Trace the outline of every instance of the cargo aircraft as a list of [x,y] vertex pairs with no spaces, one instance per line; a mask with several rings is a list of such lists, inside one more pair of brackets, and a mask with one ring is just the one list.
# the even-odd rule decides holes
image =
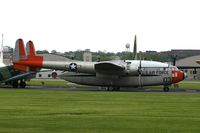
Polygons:
[[24,45],[24,44],[22,39],[17,39],[14,54],[15,55],[13,60],[14,68],[21,71],[26,72],[33,72],[37,71],[41,68],[53,69],[57,70],[61,70],[65,71],[63,74],[59,75],[60,78],[74,83],[86,85],[97,86],[103,86],[107,87],[107,90],[120,90],[120,87],[135,87],[146,86],[163,85],[163,91],[169,91],[169,86],[180,81],[184,80],[185,76],[184,73],[175,66],[169,65],[168,64],[154,61],[138,60],[116,60],[112,61],[92,62],[74,61],[76,60],[68,61],[48,61],[44,60],[43,56],[36,55],[34,46],[32,41],[28,41],[26,47],[26,51]]

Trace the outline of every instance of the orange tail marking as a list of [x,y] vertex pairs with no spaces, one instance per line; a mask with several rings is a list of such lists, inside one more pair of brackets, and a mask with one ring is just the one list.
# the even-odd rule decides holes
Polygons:
[[30,40],[31,41],[27,42],[27,47],[26,45],[27,49],[28,50],[30,50],[26,52],[28,52],[28,56],[32,57],[36,56],[35,51],[34,45],[32,41]]
[[[20,39],[18,40],[19,46],[19,53],[20,57],[24,57],[22,58],[20,58],[20,60],[13,62],[15,70],[16,69],[24,72],[31,71],[36,71],[40,68],[42,68],[43,64],[43,56],[37,56],[35,53],[34,45],[32,41],[29,41],[26,46],[26,50],[27,50],[25,53],[24,44],[22,39]],[[27,52],[27,56],[26,53]]]
[[19,54],[20,58],[25,58],[26,56],[26,54],[23,40],[22,39],[18,39],[19,47]]

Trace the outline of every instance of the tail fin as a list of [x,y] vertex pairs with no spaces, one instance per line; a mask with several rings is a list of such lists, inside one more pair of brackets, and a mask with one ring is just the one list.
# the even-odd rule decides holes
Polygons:
[[40,56],[36,55],[35,48],[33,43],[30,39],[30,41],[28,41],[26,45],[26,49],[28,60],[33,61],[43,61],[43,56]]
[[21,71],[25,72],[32,71],[37,71],[37,69],[42,67],[43,60],[43,56],[37,56],[35,53],[35,51],[34,46],[32,41],[27,42],[26,47],[26,52],[25,49],[24,44],[22,39],[18,39],[16,42],[13,59],[14,68]]
[[24,43],[22,39],[18,39],[15,44],[15,47],[13,55],[13,60],[14,62],[17,61],[24,59],[28,58],[27,57],[26,51],[25,50]]
[[32,41],[31,40],[27,42],[26,47],[27,54],[29,57],[33,57],[36,56],[34,45]]

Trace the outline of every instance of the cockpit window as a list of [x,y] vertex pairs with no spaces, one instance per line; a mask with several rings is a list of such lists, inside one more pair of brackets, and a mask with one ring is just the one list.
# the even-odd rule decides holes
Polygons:
[[179,69],[175,66],[170,66],[169,68],[172,70],[177,70]]

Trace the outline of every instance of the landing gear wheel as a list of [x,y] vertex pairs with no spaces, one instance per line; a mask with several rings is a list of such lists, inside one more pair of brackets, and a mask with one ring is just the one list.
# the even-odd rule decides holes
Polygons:
[[14,81],[12,84],[13,88],[18,88],[18,84],[19,86],[18,81]]
[[106,90],[109,91],[120,91],[120,87],[106,87]]
[[106,91],[110,91],[110,87],[106,87]]
[[169,92],[169,87],[164,87],[163,90],[165,92]]
[[113,91],[120,91],[120,87],[113,87]]
[[26,86],[26,82],[22,81],[20,83],[20,88],[25,88]]

